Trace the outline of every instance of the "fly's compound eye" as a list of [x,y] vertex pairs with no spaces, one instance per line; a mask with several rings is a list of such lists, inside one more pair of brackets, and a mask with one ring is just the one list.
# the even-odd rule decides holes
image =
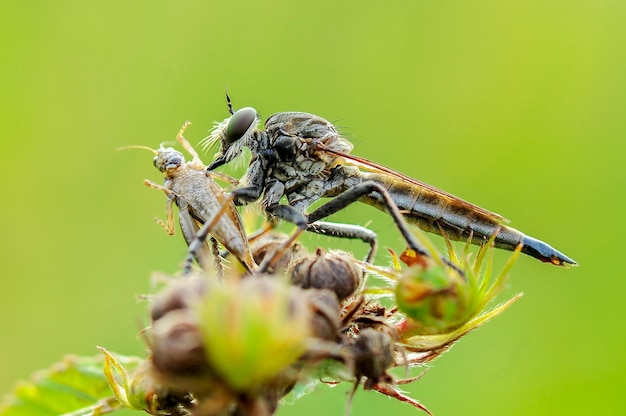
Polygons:
[[228,144],[231,144],[242,138],[256,125],[257,115],[256,110],[250,107],[246,107],[236,111],[229,120],[227,125],[225,139]]

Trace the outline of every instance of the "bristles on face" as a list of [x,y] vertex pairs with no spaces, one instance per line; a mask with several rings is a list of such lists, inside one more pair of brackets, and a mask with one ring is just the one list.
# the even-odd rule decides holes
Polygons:
[[[214,159],[220,157],[224,157],[226,164],[241,156],[245,147],[248,146],[254,132],[257,128],[260,119],[257,116],[242,136],[235,139],[229,138],[227,134],[229,125],[233,117],[232,116],[220,122],[214,122],[214,126],[209,135],[200,142],[200,144],[205,152],[219,145],[219,148],[214,155]],[[246,162],[242,160],[243,164]]]
[[226,137],[225,133],[229,122],[231,117],[229,117],[220,122],[214,122],[214,125],[208,136],[201,140],[199,144],[202,146],[203,151],[207,152],[218,144],[220,145],[220,150],[215,154],[215,158],[220,155],[224,152],[224,147],[226,143],[225,139]]

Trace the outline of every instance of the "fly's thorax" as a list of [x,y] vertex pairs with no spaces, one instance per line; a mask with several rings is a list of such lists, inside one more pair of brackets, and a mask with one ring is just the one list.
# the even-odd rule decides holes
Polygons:
[[298,159],[291,162],[278,162],[273,165],[268,172],[268,176],[287,184],[288,189],[295,186],[287,183],[289,182],[294,182],[294,184],[303,184],[309,181],[317,179],[325,180],[328,176],[328,167],[323,161],[302,157],[298,157]]
[[315,151],[309,151],[313,148],[301,138],[295,138],[293,150],[289,158],[281,158],[273,164],[268,172],[268,176],[285,183],[287,188],[291,189],[305,185],[311,181],[317,180],[326,181],[330,174],[332,168],[336,165],[337,159],[334,155]]
[[306,138],[318,138],[323,137],[329,134],[337,134],[335,127],[328,121],[318,116],[309,113],[301,112],[281,112],[273,115],[268,118],[265,124],[265,130],[271,135],[281,131],[284,135],[296,136]]
[[285,112],[281,113],[277,113],[269,117],[265,125],[265,130],[269,136],[274,138],[275,142],[279,136],[290,136],[302,139],[297,145],[300,152],[314,152],[316,145],[321,143],[332,150],[344,153],[348,153],[352,150],[353,146],[349,141],[340,136],[334,125],[329,121],[323,118],[309,113],[299,112]]
[[275,160],[268,172],[268,177],[284,183],[287,191],[296,191],[300,188],[309,187],[305,194],[324,192],[324,185],[310,182],[319,181],[326,181],[332,168],[339,163],[339,159],[335,154],[325,151],[325,149],[341,152],[350,152],[353,146],[339,135],[335,127],[328,121],[312,114],[299,112],[276,113],[268,118],[263,135],[269,141],[260,146],[257,151],[264,151],[268,154],[272,154]]
[[358,169],[352,166],[337,166],[329,170],[327,170],[314,177],[298,178],[285,182],[285,193],[290,205],[297,209],[298,211],[305,212],[310,205],[321,198],[330,197],[334,197],[351,188],[363,180],[358,176]]

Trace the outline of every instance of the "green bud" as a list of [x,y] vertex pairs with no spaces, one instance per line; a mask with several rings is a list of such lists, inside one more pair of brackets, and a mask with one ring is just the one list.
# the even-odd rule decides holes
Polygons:
[[466,287],[463,280],[459,277],[456,271],[446,266],[435,265],[427,268],[415,267],[409,268],[405,274],[398,280],[395,293],[399,310],[415,321],[419,334],[429,334],[444,333],[462,325],[467,308],[466,293]]
[[305,302],[301,302],[302,294],[300,289],[290,286],[280,279],[256,277],[239,280],[230,280],[218,285],[213,285],[193,307],[203,340],[207,361],[216,374],[227,383],[230,388],[235,391],[250,393],[267,385],[295,362],[306,351],[312,331],[311,326],[312,318],[310,309]]

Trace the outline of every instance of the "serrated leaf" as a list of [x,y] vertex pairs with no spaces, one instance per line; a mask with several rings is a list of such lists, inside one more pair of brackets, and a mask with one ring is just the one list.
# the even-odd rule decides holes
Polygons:
[[[93,357],[82,357],[70,355],[47,369],[35,372],[29,381],[19,381],[14,387],[12,392],[3,399],[0,405],[0,416],[56,416],[60,415],[75,416],[94,416],[110,413],[121,408],[120,404],[114,398],[103,372],[104,357],[100,355]],[[123,357],[124,365],[128,368],[135,368],[142,360],[134,357]]]

